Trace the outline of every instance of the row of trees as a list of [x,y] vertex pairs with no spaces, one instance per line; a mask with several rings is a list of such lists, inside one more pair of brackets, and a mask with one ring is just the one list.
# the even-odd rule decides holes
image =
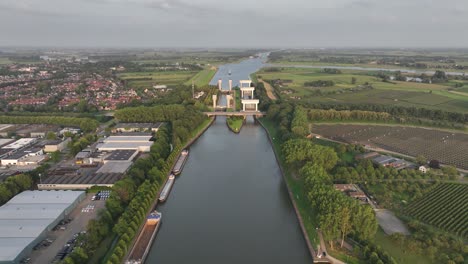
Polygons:
[[299,174],[304,181],[306,193],[312,208],[317,215],[318,222],[325,237],[333,249],[333,242],[339,237],[343,243],[345,237],[353,232],[361,237],[368,239],[372,237],[375,233],[377,228],[377,223],[372,208],[365,206],[361,206],[358,201],[344,195],[340,192],[334,189],[331,178],[328,174],[335,166],[338,161],[338,157],[333,148],[317,145],[306,139],[291,139],[283,144],[283,151],[286,164],[291,167],[296,168],[301,168]]
[[9,124],[48,124],[64,126],[69,126],[78,127],[85,132],[91,132],[96,130],[99,124],[96,120],[89,118],[68,117],[60,116],[3,116],[3,114],[0,118],[0,123]]
[[308,112],[308,118],[315,121],[334,120],[346,121],[357,120],[383,121],[392,120],[392,116],[388,113],[384,112],[379,112],[356,110],[345,110],[339,111],[332,109],[327,110],[317,109],[310,109]]
[[299,106],[294,109],[293,116],[291,123],[291,131],[295,136],[300,137],[304,137],[309,134],[309,125],[307,113],[304,108],[303,108]]
[[377,223],[374,212],[370,206],[363,206],[357,200],[353,199],[334,189],[330,177],[325,168],[313,163],[309,163],[300,170],[300,175],[304,180],[308,198],[311,204],[318,216],[318,222],[324,236],[330,243],[331,248],[333,248],[335,239],[340,239],[342,247],[346,236],[353,234],[363,239],[372,239],[377,230]]
[[431,120],[444,121],[451,122],[464,123],[468,122],[468,114],[456,112],[450,112],[436,109],[432,109],[412,107],[407,107],[395,105],[388,105],[370,104],[372,103],[364,104],[348,104],[326,103],[305,103],[304,107],[311,109],[323,109],[325,110],[334,109],[338,111],[345,110],[359,110],[377,112],[385,112],[395,117],[406,118],[421,118]]

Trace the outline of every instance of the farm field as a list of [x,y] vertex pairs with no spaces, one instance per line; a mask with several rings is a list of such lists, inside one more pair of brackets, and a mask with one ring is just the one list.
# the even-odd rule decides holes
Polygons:
[[427,224],[435,226],[441,229],[468,239],[468,185],[464,184],[446,183],[441,183],[435,187],[421,198],[413,202],[406,208],[405,213]]
[[377,125],[317,124],[313,126],[313,132],[327,138],[348,143],[354,143],[366,145],[383,149],[415,157],[421,154],[429,160],[435,159],[445,164],[453,165],[459,168],[468,169],[468,157],[465,152],[468,150],[468,134],[442,131],[441,130],[410,127]]
[[[367,104],[397,105],[407,107],[415,107],[444,110],[446,111],[468,113],[468,94],[463,93],[464,86],[454,90],[455,83],[451,82],[444,84],[432,84],[394,81],[388,82],[384,82],[379,78],[370,74],[372,72],[346,70],[342,70],[340,74],[323,73],[321,69],[299,68],[278,68],[273,71],[269,67],[258,72],[257,76],[271,82],[280,79],[281,81],[278,87],[282,98],[287,99],[291,98],[304,100],[313,103]],[[306,87],[305,82],[320,81],[333,81],[335,85],[326,87]],[[362,88],[367,84],[371,85],[373,88]],[[351,83],[354,77],[355,83]]]
[[148,88],[154,85],[165,85],[172,86],[182,84],[189,80],[199,72],[196,71],[162,71],[158,72],[138,72],[124,73],[119,75],[120,79],[127,81],[130,86],[136,88]]
[[0,57],[0,65],[4,64],[8,64],[13,62],[7,58],[3,57]]

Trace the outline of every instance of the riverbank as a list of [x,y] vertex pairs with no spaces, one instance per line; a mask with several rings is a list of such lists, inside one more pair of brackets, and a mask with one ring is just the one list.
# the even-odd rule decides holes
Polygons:
[[294,179],[290,172],[284,168],[284,159],[281,150],[281,141],[279,138],[278,131],[272,122],[263,118],[258,120],[260,124],[266,132],[270,142],[282,175],[287,187],[289,196],[292,203],[305,240],[310,253],[313,259],[316,255],[315,250],[313,245],[319,245],[319,240],[316,228],[317,226],[313,212],[307,205],[307,198],[304,192],[302,183],[298,179]]
[[[171,156],[176,157],[180,156],[182,150],[187,148],[195,142],[212,124],[215,120],[215,117],[211,117],[203,122],[199,127],[192,132],[192,137],[186,144],[181,147],[179,147],[173,151],[168,159],[169,160]],[[136,243],[141,236],[145,226],[145,221],[140,225],[136,234],[128,248],[129,248],[124,258],[126,260],[128,260],[129,255],[135,248],[141,246],[145,246],[148,250],[150,246],[151,248],[151,244],[145,245],[137,245]],[[148,216],[152,211],[156,209],[162,189],[160,189],[155,198],[153,202],[146,213]],[[174,158],[172,162],[171,168],[166,176],[165,182],[160,186],[165,186],[178,160]]]
[[226,119],[226,123],[229,129],[233,132],[238,134],[239,133],[240,133],[242,127],[245,121],[244,117],[241,117],[233,116],[231,117],[227,117]]

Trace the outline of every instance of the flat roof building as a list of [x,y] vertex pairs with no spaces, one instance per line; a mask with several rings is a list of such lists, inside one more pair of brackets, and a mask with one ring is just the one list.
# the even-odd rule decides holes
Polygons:
[[2,147],[4,149],[19,149],[30,145],[36,142],[37,139],[35,138],[22,138],[14,142]]
[[105,163],[104,164],[104,165],[96,171],[96,174],[105,173],[119,173],[124,174],[129,169],[132,164],[132,162],[130,161],[109,161]]
[[30,254],[34,246],[46,237],[46,232],[49,231],[74,209],[79,202],[84,198],[86,192],[80,191],[24,191],[14,197],[4,205],[0,207],[0,263],[17,263],[23,258]]
[[157,132],[162,125],[164,123],[158,122],[156,123],[118,123],[114,128],[112,131],[113,133],[132,132],[145,132],[143,131]]
[[116,151],[112,151],[111,154],[104,159],[104,163],[106,163],[112,161],[131,161],[137,156],[138,152],[139,151],[133,150],[114,150]]

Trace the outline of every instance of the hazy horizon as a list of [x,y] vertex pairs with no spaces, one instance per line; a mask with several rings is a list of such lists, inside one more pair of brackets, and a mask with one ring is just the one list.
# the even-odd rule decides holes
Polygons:
[[462,0],[434,1],[429,4],[422,0],[414,0],[410,2],[402,0],[387,1],[379,0],[337,0],[314,2],[307,0],[276,1],[258,0],[254,2],[245,0],[231,1],[199,0],[195,1],[179,0],[2,0],[0,4],[0,47],[17,47],[126,48],[321,48],[468,48],[468,2]]

